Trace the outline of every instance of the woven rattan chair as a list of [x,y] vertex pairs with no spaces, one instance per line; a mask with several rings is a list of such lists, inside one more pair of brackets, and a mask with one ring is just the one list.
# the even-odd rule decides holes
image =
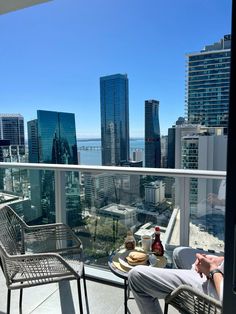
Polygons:
[[165,305],[164,314],[168,314],[168,305],[172,305],[175,308],[181,313],[186,314],[218,314],[222,313],[222,307],[221,302],[205,294],[198,291],[187,285],[181,285],[170,293],[165,299]]
[[8,206],[0,207],[0,248],[1,266],[5,277],[8,290],[7,305],[7,313],[10,313],[11,290],[16,289],[20,289],[19,307],[21,314],[22,310],[22,300],[23,288],[52,283],[59,282],[63,280],[77,280],[80,313],[83,313],[82,299],[80,279],[83,280],[85,297],[87,312],[89,312],[87,293],[84,269],[84,265],[82,261],[82,244],[79,239],[67,225],[59,223],[45,225],[29,226]]

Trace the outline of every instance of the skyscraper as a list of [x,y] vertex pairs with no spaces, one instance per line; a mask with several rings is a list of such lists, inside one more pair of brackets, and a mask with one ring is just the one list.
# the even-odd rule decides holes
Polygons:
[[28,156],[30,164],[31,163],[38,163],[39,161],[39,146],[38,127],[38,120],[36,119],[27,122],[28,134],[28,146],[29,156]]
[[120,165],[121,161],[129,161],[129,102],[128,79],[126,74],[118,74],[114,75],[106,76],[100,78],[100,95],[101,117],[101,133],[102,155],[102,165]]
[[161,167],[161,149],[160,136],[159,113],[159,101],[155,100],[146,100],[145,103],[145,166],[148,167],[157,168]]
[[211,126],[218,127],[227,127],[228,121],[229,94],[230,78],[231,41],[231,35],[226,35],[220,41],[211,45],[207,46],[199,52],[187,54],[187,66],[186,95],[186,102],[188,122],[192,124],[199,124],[211,127]]
[[10,141],[10,145],[19,145],[24,146],[25,144],[24,131],[24,118],[19,114],[0,114],[0,139],[4,140],[8,140]]
[[[28,122],[29,152],[29,162],[49,163],[58,164],[78,164],[75,122],[75,116],[71,113],[55,112],[51,111],[37,110],[37,119]],[[38,173],[32,171],[31,178],[31,187],[32,203],[35,207],[40,208],[39,213],[42,216],[43,222],[53,222],[55,219],[55,202],[54,179],[54,174],[50,171],[45,171]],[[78,215],[79,199],[79,183],[78,174],[68,173],[66,176],[66,182],[67,186],[66,190],[67,212],[67,220],[70,225],[73,220],[76,221],[72,214]],[[74,188],[72,190],[69,186]]]

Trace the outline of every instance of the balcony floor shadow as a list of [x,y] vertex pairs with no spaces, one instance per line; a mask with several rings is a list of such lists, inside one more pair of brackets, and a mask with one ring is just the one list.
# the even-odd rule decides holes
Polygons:
[[[75,280],[70,282],[62,282],[59,284],[49,284],[37,287],[27,288],[23,290],[23,314],[79,314],[79,307],[77,291],[77,284]],[[87,280],[87,284],[90,312],[90,314],[124,314],[124,308],[123,303],[124,299],[124,292],[122,288],[100,283],[95,281]],[[1,270],[0,272],[0,314],[6,314],[7,290],[4,277]],[[12,291],[11,306],[11,314],[18,314],[19,312],[18,304],[19,296],[19,291]],[[138,314],[140,313],[134,300],[132,299],[128,301],[131,314]],[[177,311],[170,307],[169,314],[177,314]],[[84,304],[84,313],[86,313],[85,306],[85,301]],[[163,305],[163,300],[161,300],[161,304]]]

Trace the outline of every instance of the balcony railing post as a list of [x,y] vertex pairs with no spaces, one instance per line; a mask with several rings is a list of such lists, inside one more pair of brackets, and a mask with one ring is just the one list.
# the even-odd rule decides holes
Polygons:
[[67,223],[66,218],[66,202],[65,183],[65,171],[55,170],[55,206],[56,222],[60,222]]
[[190,214],[189,201],[190,179],[185,177],[181,177],[176,181],[178,182],[176,192],[177,197],[176,201],[179,206],[180,210],[180,245],[183,246],[189,246],[189,228]]

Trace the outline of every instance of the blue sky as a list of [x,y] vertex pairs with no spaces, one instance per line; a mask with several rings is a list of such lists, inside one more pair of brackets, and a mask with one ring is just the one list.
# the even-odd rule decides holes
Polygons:
[[100,137],[100,106],[99,77],[117,73],[128,73],[129,83],[130,133],[131,137],[144,137],[144,102],[147,98],[160,100],[160,124],[162,136],[167,134],[168,127],[172,126],[179,116],[184,116],[185,82],[185,53],[199,51],[205,46],[217,41],[231,30],[231,0],[84,0],[52,0],[54,1],[0,16],[0,113],[19,113],[23,115],[26,122],[35,118],[37,109],[70,112],[75,113],[77,137]]

